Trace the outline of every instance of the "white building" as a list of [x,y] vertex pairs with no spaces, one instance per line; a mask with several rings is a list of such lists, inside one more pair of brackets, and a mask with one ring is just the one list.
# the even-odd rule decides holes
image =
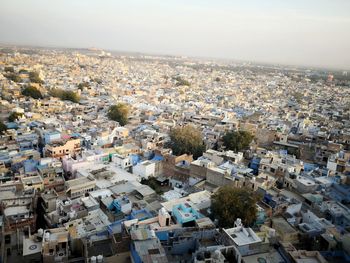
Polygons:
[[295,184],[298,192],[303,193],[311,193],[316,190],[317,186],[317,185],[314,180],[312,180],[308,178],[300,176],[298,176],[295,180]]
[[147,179],[150,177],[154,177],[155,175],[155,163],[150,161],[146,161],[139,163],[133,167],[133,173],[141,178],[143,178]]
[[[235,223],[235,227],[228,229],[223,229],[224,232],[229,243],[235,246],[239,252],[240,256],[245,256],[255,254],[260,252],[261,248],[261,247],[258,245],[262,243],[262,241],[251,228],[244,228],[241,222],[241,219],[237,218],[236,222]],[[241,260],[237,260],[238,263]]]
[[117,154],[113,154],[112,157],[112,162],[116,164],[117,166],[122,168],[123,169],[127,169],[132,166],[132,161],[130,156],[124,156]]

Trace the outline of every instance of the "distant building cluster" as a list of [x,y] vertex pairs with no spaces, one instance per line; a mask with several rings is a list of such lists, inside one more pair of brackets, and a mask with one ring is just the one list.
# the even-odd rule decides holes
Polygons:
[[[0,48],[0,121],[4,126],[0,140],[0,262],[92,262],[132,262],[136,263],[171,262],[217,263],[222,262],[252,263],[295,262],[350,262],[350,80],[344,72],[328,72],[306,69],[157,56],[115,54],[97,50],[73,50],[18,48]],[[220,227],[211,212],[212,197],[221,186],[249,189],[261,197],[257,203],[257,216],[253,225],[244,225],[241,218],[235,218],[235,224],[226,228]],[[176,156],[169,147],[171,129],[192,124],[202,135],[205,146],[202,156],[196,159],[189,152]],[[248,148],[238,152],[226,148],[222,137],[229,131],[246,131],[255,136]],[[107,117],[108,107],[124,102],[129,108],[128,123],[123,126]],[[79,96],[79,103],[52,96],[52,89],[72,91]],[[22,93],[26,86],[35,86],[43,97],[35,98]]]

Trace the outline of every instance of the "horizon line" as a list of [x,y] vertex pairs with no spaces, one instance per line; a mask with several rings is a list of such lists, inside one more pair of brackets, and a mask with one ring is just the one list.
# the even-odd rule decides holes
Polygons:
[[232,62],[247,63],[275,66],[284,67],[295,67],[301,69],[308,69],[336,71],[350,71],[350,68],[345,69],[345,68],[334,67],[330,66],[331,67],[309,65],[281,63],[277,63],[264,61],[255,61],[243,59],[228,58],[205,56],[199,56],[175,54],[165,54],[149,52],[134,51],[126,50],[120,50],[107,48],[95,47],[94,46],[88,47],[84,47],[80,46],[80,47],[53,45],[30,44],[26,44],[20,43],[22,44],[7,42],[0,42],[0,46],[11,46],[39,48],[66,49],[86,49],[86,50],[94,48],[105,51],[125,53],[130,53],[146,55],[153,56],[160,56],[179,57],[183,57],[195,59],[220,60],[224,60]]

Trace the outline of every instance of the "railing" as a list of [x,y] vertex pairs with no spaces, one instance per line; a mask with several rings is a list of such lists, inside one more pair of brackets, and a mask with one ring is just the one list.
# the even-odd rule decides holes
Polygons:
[[16,221],[15,223],[9,223],[5,224],[5,231],[15,230],[19,228],[21,228],[28,225],[35,225],[36,217],[36,215],[35,214],[32,218],[25,220],[19,221],[21,222]]

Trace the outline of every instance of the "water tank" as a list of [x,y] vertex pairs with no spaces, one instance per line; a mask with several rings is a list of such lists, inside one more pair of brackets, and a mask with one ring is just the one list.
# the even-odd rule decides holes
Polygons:
[[235,222],[235,227],[239,227],[242,226],[242,223],[240,218],[237,218]]
[[151,234],[152,237],[156,237],[155,231],[153,230],[154,229],[150,230]]
[[92,256],[91,259],[91,263],[96,263],[97,259],[96,260],[96,256]]
[[97,261],[98,263],[102,263],[103,261],[103,256],[102,255],[98,255],[97,257]]
[[220,249],[219,251],[218,249],[214,251],[214,253],[213,258],[216,259],[220,259],[221,254]]
[[275,237],[275,231],[276,233],[275,229],[271,228],[270,228],[268,233],[269,237]]
[[70,212],[68,214],[70,219],[73,219],[75,216],[75,211]]
[[39,229],[38,230],[38,234],[41,238],[42,237],[44,232],[42,228],[41,228]]
[[167,213],[166,209],[163,207],[159,210],[159,213],[162,215],[166,215]]

